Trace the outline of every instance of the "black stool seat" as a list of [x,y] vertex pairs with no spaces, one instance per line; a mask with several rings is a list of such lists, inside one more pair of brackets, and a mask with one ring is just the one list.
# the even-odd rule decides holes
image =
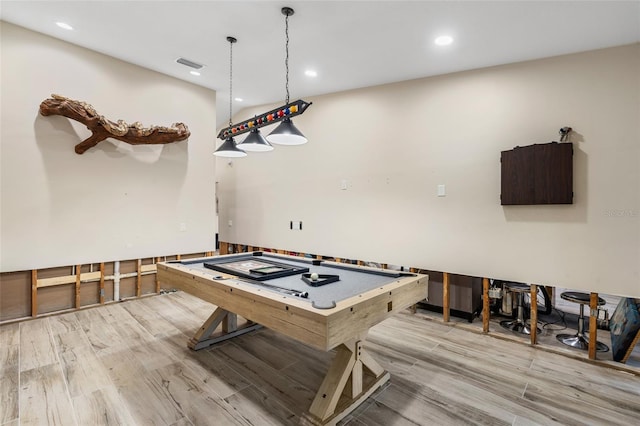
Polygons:
[[[580,314],[578,318],[578,331],[576,335],[566,334],[560,334],[556,336],[557,340],[564,344],[574,348],[585,350],[588,349],[588,342],[584,336],[584,306],[590,304],[590,294],[581,292],[563,292],[560,297],[565,300],[580,304]],[[600,342],[596,342],[596,351],[601,352],[605,352],[609,350],[608,346]],[[598,297],[598,306],[605,305],[606,301],[602,298]]]
[[[590,304],[590,294],[581,292],[564,292],[560,295],[562,299],[576,303],[583,304]],[[598,306],[605,305],[606,301],[602,298],[598,297]]]

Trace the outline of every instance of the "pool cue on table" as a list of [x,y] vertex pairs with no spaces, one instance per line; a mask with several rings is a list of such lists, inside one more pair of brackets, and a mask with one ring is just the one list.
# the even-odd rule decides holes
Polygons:
[[308,292],[304,291],[300,291],[295,289],[291,289],[270,284],[265,283],[260,281],[248,279],[246,278],[238,277],[239,280],[247,282],[256,285],[261,286],[275,290],[279,292],[283,293],[302,298],[308,298]]

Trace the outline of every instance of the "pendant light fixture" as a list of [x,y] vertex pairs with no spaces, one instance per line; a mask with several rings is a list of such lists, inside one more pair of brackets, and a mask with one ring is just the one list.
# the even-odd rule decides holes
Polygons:
[[252,127],[248,136],[238,145],[242,150],[250,152],[266,152],[271,151],[275,148],[263,137],[258,128]]
[[229,131],[228,135],[223,143],[214,153],[215,156],[236,158],[247,156],[246,152],[238,148],[231,132],[233,126],[232,121],[232,104],[233,100],[232,91],[233,69],[232,65],[233,63],[233,56],[232,52],[233,44],[237,42],[236,38],[229,36],[226,38],[230,45],[230,59],[229,100]]
[[[295,13],[291,7],[283,7],[280,12],[285,15],[286,55],[285,59],[286,77],[286,104],[261,114],[255,115],[253,119],[245,120],[235,124],[231,123],[232,111],[232,46],[237,40],[233,37],[226,37],[230,44],[230,85],[229,126],[221,129],[216,138],[223,140],[222,144],[213,154],[217,156],[230,157],[243,157],[247,155],[245,151],[262,152],[274,150],[271,143],[285,145],[299,145],[307,142],[306,138],[293,124],[290,118],[303,114],[312,103],[300,99],[289,102],[289,48],[288,18]],[[262,127],[271,125],[280,123],[276,129],[265,138],[260,133],[258,129]],[[244,140],[236,145],[234,138],[246,133],[250,133]]]
[[[307,143],[307,139],[294,125],[289,116],[286,116],[276,128],[268,135],[266,139],[273,144],[290,145],[299,145]],[[293,9],[289,7],[282,7],[281,12],[285,17],[285,39],[286,37],[285,52],[286,86],[286,104],[289,105],[289,24],[288,26],[289,17],[295,13]]]

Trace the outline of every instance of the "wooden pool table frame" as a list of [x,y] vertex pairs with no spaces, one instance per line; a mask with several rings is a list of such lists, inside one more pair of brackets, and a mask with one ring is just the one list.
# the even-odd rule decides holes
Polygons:
[[[312,307],[309,300],[288,297],[268,289],[262,289],[224,274],[218,279],[209,272],[197,269],[175,262],[157,264],[157,279],[162,287],[180,289],[211,303],[218,307],[197,332],[188,344],[191,349],[198,350],[220,341],[251,331],[262,325],[320,350],[327,351],[336,348],[336,355],[307,413],[301,419],[302,424],[320,425],[335,424],[351,412],[377,389],[389,380],[389,373],[377,363],[365,349],[363,344],[369,329],[390,316],[426,298],[427,292],[428,276],[419,274],[399,277],[388,283],[355,296],[336,302],[336,307],[329,309],[317,309]],[[270,258],[301,261],[297,257],[267,254]],[[238,328],[237,319],[238,315],[249,321],[243,328]],[[350,264],[354,269],[379,271],[381,270]],[[345,264],[322,262],[324,266],[338,265],[344,268]],[[217,335],[213,333],[221,323],[223,328]]]

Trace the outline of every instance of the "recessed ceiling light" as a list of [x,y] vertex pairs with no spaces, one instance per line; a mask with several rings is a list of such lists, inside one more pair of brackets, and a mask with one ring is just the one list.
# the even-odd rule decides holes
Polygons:
[[306,76],[311,77],[317,77],[317,72],[313,70],[306,70],[305,73]]
[[66,30],[73,30],[73,27],[70,25],[64,22],[56,22],[56,24],[57,26]]
[[199,76],[201,75],[200,72],[196,71],[190,71],[190,75],[191,74],[195,76]]
[[238,102],[242,102],[244,100],[241,98],[237,97],[233,99]]
[[439,46],[444,46],[449,45],[453,42],[453,38],[450,36],[444,35],[437,37],[434,41],[434,43]]

